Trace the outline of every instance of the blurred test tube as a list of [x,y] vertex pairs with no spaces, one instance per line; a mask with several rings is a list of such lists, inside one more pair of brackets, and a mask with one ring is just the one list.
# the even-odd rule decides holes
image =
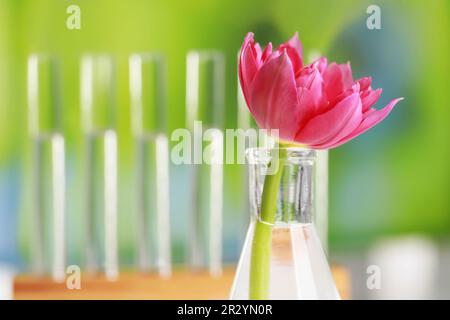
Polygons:
[[[193,190],[193,203],[190,222],[190,264],[193,269],[198,269],[207,266],[211,275],[220,275],[222,271],[222,231],[223,199],[223,130],[225,73],[225,61],[222,53],[215,51],[190,51],[187,56],[186,110],[187,126],[193,135],[194,145],[193,151],[194,155],[194,163],[192,172]],[[209,147],[209,152],[203,157],[202,147]],[[203,145],[198,145],[197,141],[203,141]]]
[[171,274],[171,259],[169,201],[169,150],[166,125],[166,61],[163,55],[156,53],[131,54],[129,61],[132,125],[136,146],[136,159],[137,207],[138,247],[137,251],[138,257],[138,266],[141,271],[146,272],[151,270],[152,264],[155,264],[161,276],[166,277]]
[[104,271],[107,278],[113,280],[117,278],[118,274],[117,202],[117,136],[115,128],[115,95],[116,91],[115,84],[115,65],[112,57],[105,55],[84,55],[81,62],[81,95],[82,125],[85,137],[86,157],[85,167],[86,181],[85,197],[86,205],[86,266],[89,272]]
[[33,274],[42,275],[51,273],[54,280],[61,281],[65,278],[65,262],[66,257],[65,238],[65,155],[64,138],[61,132],[61,118],[60,83],[58,63],[53,56],[33,54],[28,58],[28,89],[29,129],[33,145],[32,160],[32,191],[33,201],[32,214],[31,247],[32,257],[31,266]]

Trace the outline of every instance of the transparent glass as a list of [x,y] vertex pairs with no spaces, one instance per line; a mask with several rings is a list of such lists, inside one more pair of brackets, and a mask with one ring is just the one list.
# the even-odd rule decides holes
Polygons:
[[86,138],[86,186],[85,190],[86,208],[86,232],[85,236],[86,244],[86,263],[87,271],[91,273],[95,273],[100,270],[104,272],[107,278],[113,280],[118,276],[118,258],[117,219],[117,136],[115,131],[109,130],[89,134]]
[[[340,299],[320,240],[317,234],[313,218],[315,207],[315,169],[317,156],[315,151],[301,148],[269,149],[254,148],[247,151],[249,166],[249,180],[251,221],[238,265],[230,297],[232,299],[248,299],[252,298],[251,272],[262,272],[258,265],[251,265],[254,261],[253,252],[261,239],[256,237],[255,229],[262,226],[268,230],[270,243],[268,253],[268,280],[267,299]],[[282,168],[276,203],[276,210],[275,215],[271,221],[265,220],[261,214],[261,206],[263,199],[264,183],[268,175],[277,172]],[[274,161],[275,157],[283,161]]]
[[137,219],[137,259],[138,267],[141,272],[149,272],[155,267],[161,276],[168,277],[171,272],[169,193],[169,145],[166,133],[166,111],[167,107],[166,100],[167,94],[166,85],[166,61],[165,56],[159,53],[150,52],[131,55],[129,60],[130,76],[130,92],[132,116],[132,124],[135,142],[135,160]]
[[81,61],[80,79],[82,120],[82,126],[85,138],[85,200],[86,212],[85,237],[86,267],[88,272],[93,273],[103,271],[108,279],[113,280],[118,277],[118,245],[117,222],[117,170],[118,148],[116,128],[116,105],[115,101],[116,91],[115,63],[113,57],[106,55],[84,55]]
[[34,136],[41,134],[57,132],[61,131],[61,114],[62,113],[60,79],[59,62],[53,55],[39,54],[31,54],[28,59],[27,89],[28,95],[29,125],[29,131]]
[[193,50],[188,53],[186,64],[186,78],[187,82],[186,99],[186,109],[187,127],[192,129],[195,121],[202,121],[203,125],[207,127],[221,128],[223,126],[225,99],[224,100],[225,88],[225,59],[223,53],[213,50],[209,50],[199,51]]
[[57,59],[51,55],[41,54],[31,54],[28,59],[28,114],[30,139],[32,144],[31,174],[32,198],[31,216],[32,226],[30,231],[31,239],[31,272],[36,275],[44,275],[51,274],[54,280],[63,281],[65,274],[66,252],[65,213],[66,209],[65,198],[65,144],[64,137],[61,131],[61,119],[62,113],[59,66]]
[[132,118],[132,126],[133,132],[137,135],[141,133],[156,132],[166,132],[167,90],[167,65],[165,56],[163,54],[154,52],[148,52],[146,53],[140,53],[132,54],[129,59],[130,91]]
[[115,61],[111,56],[104,54],[95,54],[93,55],[84,55],[81,60],[80,86],[81,90],[82,126],[85,132],[110,130],[116,128],[116,104],[115,100],[116,88],[116,76]]
[[[222,132],[225,106],[225,59],[223,53],[212,50],[193,51],[188,52],[186,63],[186,109],[187,127],[192,133],[194,141],[200,141],[209,140],[202,145],[194,146],[194,163],[191,168],[192,184],[192,205],[190,215],[189,238],[189,261],[192,269],[208,268],[211,275],[220,275],[222,271],[222,237],[223,195],[223,144],[224,140]],[[209,153],[205,152],[202,159],[202,151],[209,145]]]

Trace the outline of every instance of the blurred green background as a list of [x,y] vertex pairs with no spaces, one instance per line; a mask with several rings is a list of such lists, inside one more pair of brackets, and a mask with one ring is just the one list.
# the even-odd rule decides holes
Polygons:
[[[190,0],[147,1],[141,0],[120,1],[102,0],[0,0],[0,261],[20,263],[27,249],[29,198],[29,163],[30,145],[27,127],[26,78],[26,62],[29,54],[35,52],[53,53],[59,58],[61,66],[63,98],[63,126],[67,148],[69,234],[72,260],[77,261],[80,256],[82,184],[80,180],[82,139],[80,118],[79,77],[80,56],[85,52],[113,53],[117,63],[118,132],[119,138],[119,212],[121,260],[126,265],[133,261],[133,232],[132,177],[133,167],[128,80],[128,55],[133,52],[156,51],[165,53],[168,63],[168,131],[185,126],[185,54],[191,49],[214,49],[223,51],[226,58],[226,107],[224,123],[227,129],[237,127],[236,55],[246,33],[251,30],[261,44],[271,41],[276,44],[286,40],[297,30],[307,56],[315,51],[339,62],[351,61],[355,77],[373,75],[374,86],[384,89],[378,108],[394,97],[406,97],[394,110],[389,118],[371,131],[330,153],[330,246],[332,250],[346,250],[366,248],[376,240],[387,235],[418,233],[441,239],[450,236],[450,89],[449,1],[376,1],[381,10],[382,30],[369,30],[366,26],[367,8],[373,1],[228,0],[224,1]],[[242,229],[237,223],[245,215],[242,194],[243,184],[237,185],[242,173],[238,166],[226,166],[225,195],[225,261],[234,261],[239,253]],[[187,218],[182,206],[175,204],[171,207],[175,261],[183,262],[183,244],[187,230]],[[81,30],[66,29],[67,8],[71,3],[81,7]],[[184,178],[175,167],[171,183],[172,197],[186,193],[178,179]]]

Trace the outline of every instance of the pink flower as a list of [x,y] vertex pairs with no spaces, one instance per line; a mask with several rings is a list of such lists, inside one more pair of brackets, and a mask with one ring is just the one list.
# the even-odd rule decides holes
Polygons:
[[398,98],[391,101],[383,108],[379,110],[372,108],[381,95],[382,89],[372,89],[370,76],[353,81],[350,64],[328,64],[327,59],[323,57],[308,65],[303,65],[302,48],[297,33],[287,42],[281,45],[274,51],[270,42],[263,51],[258,43],[254,42],[253,33],[248,33],[241,49],[239,68],[239,77],[244,96],[250,111],[261,128],[268,129],[278,129],[281,140],[305,145],[317,149],[327,149],[336,147],[356,137],[382,121],[390,112],[398,101],[404,98]]

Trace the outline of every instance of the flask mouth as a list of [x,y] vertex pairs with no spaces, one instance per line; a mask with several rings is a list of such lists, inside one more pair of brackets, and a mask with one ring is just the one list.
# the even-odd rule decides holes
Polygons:
[[315,161],[316,157],[316,152],[315,150],[302,147],[278,147],[276,148],[248,148],[246,151],[246,156],[249,164],[266,164],[275,159],[281,159],[285,160],[290,163],[297,164],[301,161]]
[[[314,183],[316,159],[316,151],[310,149],[299,147],[283,147],[279,148],[253,148],[247,149],[247,157],[249,165],[250,193],[250,200],[253,216],[259,221],[266,224],[281,226],[296,223],[306,224],[311,223],[314,210]],[[276,212],[274,217],[266,221],[262,217],[261,210],[266,179],[270,176],[275,174],[279,175],[279,185],[276,197]]]

